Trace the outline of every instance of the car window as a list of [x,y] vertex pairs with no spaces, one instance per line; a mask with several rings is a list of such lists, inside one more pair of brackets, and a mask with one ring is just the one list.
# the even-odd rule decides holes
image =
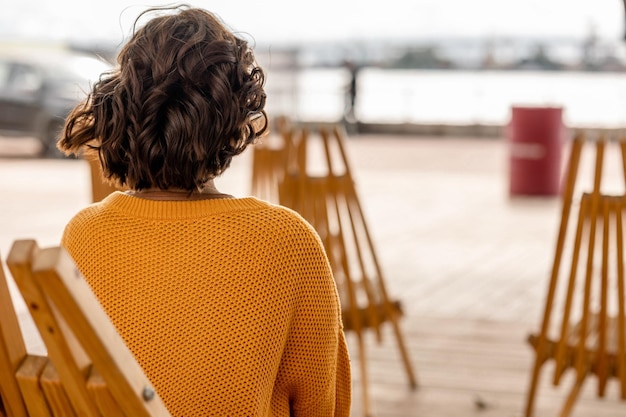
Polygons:
[[35,68],[31,66],[23,64],[16,64],[14,68],[14,73],[10,80],[9,89],[16,93],[27,96],[35,96],[42,86],[43,82],[42,74]]

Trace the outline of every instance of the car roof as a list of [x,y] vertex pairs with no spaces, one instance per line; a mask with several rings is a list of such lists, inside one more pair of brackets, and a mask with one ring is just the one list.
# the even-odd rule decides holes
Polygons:
[[87,79],[97,79],[100,74],[111,69],[112,65],[104,60],[100,59],[95,55],[70,50],[62,48],[46,47],[31,47],[25,46],[21,47],[15,46],[8,47],[0,45],[0,61],[18,63],[36,66],[52,77],[59,78],[67,76],[76,77]]

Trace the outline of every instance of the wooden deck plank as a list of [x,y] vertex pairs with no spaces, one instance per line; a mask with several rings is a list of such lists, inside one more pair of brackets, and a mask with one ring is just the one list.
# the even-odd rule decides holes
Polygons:
[[[372,338],[368,346],[369,368],[371,385],[370,392],[376,415],[405,417],[423,415],[440,417],[455,416],[521,416],[525,402],[533,350],[520,336],[525,335],[528,324],[522,323],[483,320],[479,321],[454,318],[411,318],[403,321],[409,345],[410,355],[414,359],[420,385],[416,391],[410,391],[393,340],[384,332],[385,341],[377,346]],[[619,390],[616,382],[609,382],[606,399],[596,398],[596,378],[589,378],[574,409],[573,417],[591,416],[606,417],[624,415],[626,404],[619,399]],[[556,416],[572,382],[573,374],[566,374],[561,384],[555,388],[551,383],[552,366],[548,364],[543,369],[535,416]],[[357,371],[354,376],[354,415],[358,416],[360,411],[359,392],[359,376]],[[359,359],[356,352],[351,352],[353,362]]]

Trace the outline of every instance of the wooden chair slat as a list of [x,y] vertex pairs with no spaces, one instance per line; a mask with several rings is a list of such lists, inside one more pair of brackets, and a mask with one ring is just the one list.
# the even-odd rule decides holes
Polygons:
[[43,393],[53,415],[56,416],[66,416],[71,417],[77,415],[69,397],[65,387],[57,370],[52,362],[48,361],[46,364],[40,377],[40,382]]
[[27,412],[26,407],[21,394],[15,374],[20,365],[26,356],[26,348],[24,342],[17,315],[15,311],[3,265],[0,261],[0,375],[0,398],[6,414],[11,417],[27,417]]
[[94,399],[99,410],[104,417],[125,417],[124,413],[112,395],[102,375],[98,373],[96,369],[92,367],[92,370],[87,381],[87,388]]
[[32,355],[28,355],[23,362],[17,371],[16,376],[27,410],[29,416],[35,416],[48,417],[53,415],[50,410],[41,386],[40,381],[41,376],[48,362],[48,358],[44,356]]

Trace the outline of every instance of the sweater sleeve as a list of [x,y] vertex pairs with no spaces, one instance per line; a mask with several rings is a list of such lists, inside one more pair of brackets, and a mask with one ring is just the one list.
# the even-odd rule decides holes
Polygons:
[[349,417],[351,408],[351,373],[350,360],[343,329],[340,329],[339,334],[339,341],[337,349],[337,356],[335,398],[335,417]]
[[346,417],[350,415],[351,397],[351,385],[350,362],[341,317],[341,309],[336,284],[327,258],[320,240],[315,233],[311,232],[313,236],[308,240],[304,251],[307,262],[299,262],[300,266],[301,283],[299,299],[286,348],[283,357],[281,378],[289,394],[292,417]]

